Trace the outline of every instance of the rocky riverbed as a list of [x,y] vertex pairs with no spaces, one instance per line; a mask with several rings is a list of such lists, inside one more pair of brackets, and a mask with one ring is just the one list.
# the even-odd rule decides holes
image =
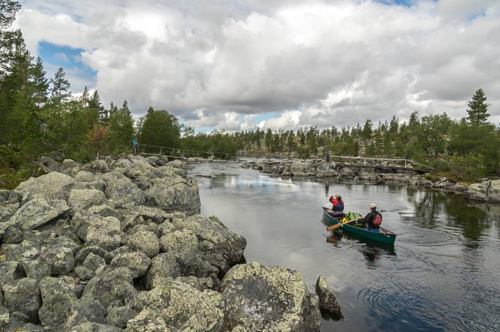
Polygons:
[[148,332],[163,331],[319,331],[322,312],[337,320],[342,317],[340,307],[326,280],[319,275],[315,294],[309,292],[299,272],[282,267],[267,267],[256,262],[244,263],[245,239],[227,228],[217,217],[201,215],[197,181],[186,176],[185,163],[180,161],[168,162],[165,158],[129,156],[118,160],[101,160],[84,166],[69,159],[59,163],[49,159],[41,161],[48,174],[23,182],[15,190],[0,190],[0,331],[107,331]]
[[445,177],[437,179],[433,179],[429,176],[421,175],[417,174],[410,169],[406,170],[395,165],[385,164],[380,166],[388,168],[392,166],[394,167],[391,172],[383,172],[371,165],[363,165],[362,162],[349,164],[339,164],[333,161],[329,162],[322,160],[297,160],[280,161],[262,160],[243,163],[242,167],[255,169],[268,174],[277,175],[287,177],[312,177],[325,178],[330,177],[346,179],[355,179],[372,183],[398,183],[410,186],[418,187],[463,195],[468,199],[475,202],[500,203],[500,180],[495,180],[486,178],[477,183],[467,185],[451,181]]

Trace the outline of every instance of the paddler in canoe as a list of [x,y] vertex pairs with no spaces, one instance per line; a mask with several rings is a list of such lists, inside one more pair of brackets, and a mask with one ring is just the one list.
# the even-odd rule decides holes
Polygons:
[[344,209],[344,203],[342,200],[342,196],[339,194],[335,194],[335,198],[334,195],[330,196],[329,200],[333,205],[332,209],[334,213],[331,213],[331,216],[337,219],[341,219],[345,217],[345,215],[343,211]]
[[382,215],[376,209],[376,204],[371,202],[370,207],[370,212],[366,215],[364,217],[360,217],[356,218],[349,222],[349,224],[350,224],[357,221],[361,224],[360,227],[362,227],[370,231],[375,232],[379,232],[380,230],[380,226],[382,222]]

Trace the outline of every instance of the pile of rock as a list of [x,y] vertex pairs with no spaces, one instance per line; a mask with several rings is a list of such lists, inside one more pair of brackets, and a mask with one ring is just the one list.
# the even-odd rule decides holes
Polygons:
[[263,160],[248,162],[242,165],[243,168],[251,168],[268,174],[279,175],[285,177],[308,177],[325,178],[330,177],[346,179],[355,179],[372,183],[397,183],[444,192],[460,194],[473,201],[479,202],[496,203],[500,203],[500,180],[495,180],[486,178],[477,183],[467,185],[451,181],[445,177],[435,180],[431,180],[424,176],[412,172],[386,173],[377,172],[374,168],[369,168],[351,167],[345,164],[340,168],[334,161],[328,162],[316,159],[310,160],[294,160],[272,161]]
[[[207,217],[199,214],[200,202],[197,183],[186,176],[185,163],[168,161],[161,158],[130,157],[113,161],[97,161],[90,165],[81,165],[70,160],[59,163],[46,160],[43,164],[49,173],[22,183],[14,191],[0,190],[0,331],[122,331],[135,332],[158,331],[318,331],[321,320],[319,297],[309,292],[299,272],[279,267],[265,267],[257,263],[241,264],[247,240],[227,229],[216,217]],[[341,312],[337,302],[333,309]]]

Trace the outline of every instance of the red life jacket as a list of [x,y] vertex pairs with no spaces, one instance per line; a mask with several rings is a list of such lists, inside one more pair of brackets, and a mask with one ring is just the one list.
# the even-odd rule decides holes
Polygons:
[[332,195],[329,200],[333,205],[332,211],[343,211],[344,209],[344,204],[342,200],[333,199],[335,198]]
[[382,222],[382,215],[381,217],[380,213],[376,212],[375,217],[373,221],[373,225],[376,226],[380,226]]

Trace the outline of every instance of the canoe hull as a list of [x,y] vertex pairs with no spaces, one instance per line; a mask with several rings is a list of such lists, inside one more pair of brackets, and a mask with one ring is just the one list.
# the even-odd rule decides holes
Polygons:
[[[384,228],[380,227],[380,232],[374,232],[347,224],[343,224],[340,228],[344,231],[354,234],[365,239],[375,241],[386,244],[394,244],[396,238],[396,234]],[[331,216],[329,212],[334,212],[327,208],[323,207],[324,218],[330,226],[331,225],[341,223],[341,221]]]

